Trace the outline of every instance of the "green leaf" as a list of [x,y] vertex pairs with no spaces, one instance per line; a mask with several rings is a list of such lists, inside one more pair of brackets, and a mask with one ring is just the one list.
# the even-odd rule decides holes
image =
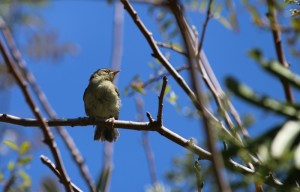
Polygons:
[[297,147],[296,147],[294,159],[296,168],[299,169],[300,169],[300,145],[299,143]]
[[10,161],[7,166],[8,170],[11,171],[15,168],[15,163],[12,161]]
[[217,19],[222,25],[228,29],[230,29],[231,31],[232,27],[232,26],[229,21],[225,18],[221,16],[220,15]]
[[96,191],[106,191],[107,187],[108,187],[108,183],[111,176],[111,171],[110,167],[104,167],[101,172],[101,174],[99,178],[98,179],[96,186]]
[[165,91],[165,95],[169,93],[171,89],[171,86],[167,85]]
[[262,53],[260,49],[256,48],[251,50],[248,52],[248,55],[252,58],[257,61],[261,61],[262,59]]
[[20,176],[23,180],[23,186],[28,187],[31,185],[31,179],[29,175],[23,170],[20,170],[19,173]]
[[297,4],[299,2],[296,0],[285,0],[284,2],[287,4]]
[[300,10],[298,9],[290,9],[291,16],[294,16],[292,17],[299,15],[300,15]]
[[163,31],[165,31],[174,23],[172,19],[166,19],[162,24],[161,28],[162,28]]
[[272,74],[273,75],[274,75],[281,78],[282,79],[287,81],[292,85],[299,89],[300,89],[300,77],[298,74],[294,73],[287,68],[282,65],[276,61],[272,61],[268,63],[261,63],[262,67]]
[[30,156],[26,157],[24,157],[19,159],[18,162],[19,165],[24,165],[28,163],[32,160],[32,157]]
[[145,94],[146,93],[144,89],[143,88],[143,82],[132,82],[134,83],[130,83],[132,84],[130,85],[132,89],[133,89],[142,94]]
[[177,98],[178,100],[178,97],[174,91],[171,91],[169,96],[167,100],[172,104],[174,104],[172,105],[176,104]]
[[277,134],[271,145],[271,155],[276,158],[280,158],[288,151],[290,147],[293,143],[300,131],[300,121],[293,121],[291,120],[284,124],[282,128]]
[[20,152],[19,150],[20,155],[26,154],[29,150],[30,148],[30,142],[26,141],[22,143],[20,147]]
[[5,140],[4,143],[9,147],[14,150],[19,151],[19,146],[18,148],[17,144],[12,141],[8,140]]
[[176,43],[172,43],[173,48],[179,51],[179,52],[183,52],[184,51],[181,44]]
[[4,180],[4,176],[1,172],[0,175],[0,182]]
[[264,163],[268,163],[270,159],[269,150],[268,146],[264,145],[260,145],[258,149],[258,153],[261,161]]
[[246,101],[251,103],[259,107],[260,108],[264,108],[282,115],[298,119],[300,119],[300,113],[298,109],[293,106],[274,99],[268,97],[264,95],[262,96],[255,93],[252,89],[247,86],[240,83],[232,77],[228,77],[226,80],[226,84],[228,88],[238,96]]

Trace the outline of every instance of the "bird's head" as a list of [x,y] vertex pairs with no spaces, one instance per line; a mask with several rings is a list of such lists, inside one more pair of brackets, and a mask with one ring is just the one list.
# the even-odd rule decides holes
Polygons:
[[92,74],[90,78],[90,81],[95,80],[101,81],[104,80],[113,81],[116,74],[120,72],[119,70],[112,70],[104,68],[103,69],[99,69]]

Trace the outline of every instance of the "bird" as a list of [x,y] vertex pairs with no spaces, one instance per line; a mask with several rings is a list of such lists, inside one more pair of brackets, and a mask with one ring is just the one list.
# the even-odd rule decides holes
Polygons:
[[87,116],[93,117],[104,118],[108,121],[112,122],[112,127],[102,127],[96,126],[94,134],[94,140],[113,142],[117,141],[117,139],[120,135],[118,130],[113,127],[114,120],[118,120],[120,110],[121,102],[119,92],[117,88],[113,83],[116,74],[120,72],[119,70],[114,70],[103,68],[95,71],[90,77],[88,85],[84,92],[83,97],[85,112]]

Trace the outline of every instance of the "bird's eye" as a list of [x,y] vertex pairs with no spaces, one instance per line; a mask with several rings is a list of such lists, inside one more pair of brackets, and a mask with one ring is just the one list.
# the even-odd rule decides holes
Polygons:
[[107,70],[106,69],[102,69],[99,71],[107,73]]

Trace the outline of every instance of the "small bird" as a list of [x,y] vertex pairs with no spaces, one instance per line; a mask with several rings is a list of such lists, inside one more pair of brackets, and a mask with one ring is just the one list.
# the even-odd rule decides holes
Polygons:
[[[114,76],[121,71],[117,70],[114,71],[109,69],[99,69],[90,76],[89,83],[85,91],[83,97],[86,115],[93,117],[106,118],[113,123],[115,119],[118,119],[120,108],[121,103],[119,93],[117,87],[113,84]],[[94,135],[94,140],[96,140],[112,142],[116,141],[120,134],[117,129],[112,127],[110,128],[102,128],[97,126]]]

